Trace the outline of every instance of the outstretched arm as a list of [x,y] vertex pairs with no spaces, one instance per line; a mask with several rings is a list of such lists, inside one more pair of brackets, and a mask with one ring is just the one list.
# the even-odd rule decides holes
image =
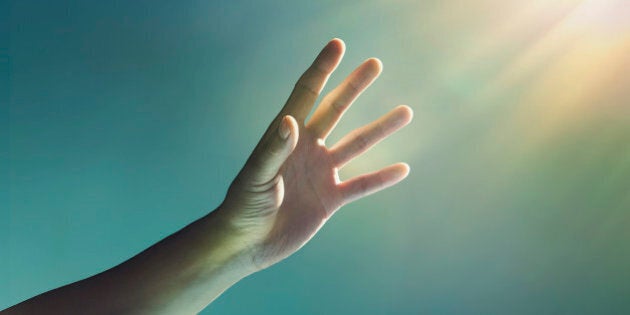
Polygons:
[[380,170],[341,182],[337,171],[348,162],[411,121],[412,111],[406,106],[398,106],[379,119],[352,132],[330,147],[325,146],[325,140],[349,106],[380,74],[382,66],[378,59],[368,59],[357,68],[338,86],[324,97],[309,120],[305,120],[330,75],[341,61],[345,48],[342,40],[334,39],[327,44],[312,64],[300,78],[285,105],[269,127],[229,189],[224,202],[214,211],[116,267],[94,276],[42,294],[3,311],[2,315],[19,314],[196,314],[233,284],[250,274],[267,267],[289,256],[310,240],[326,221],[343,205],[395,184],[407,176],[409,169],[405,163],[395,164]]

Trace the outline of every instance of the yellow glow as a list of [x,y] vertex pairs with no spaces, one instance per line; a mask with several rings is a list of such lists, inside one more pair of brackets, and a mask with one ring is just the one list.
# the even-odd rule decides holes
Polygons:
[[580,125],[593,111],[607,105],[596,102],[608,92],[607,86],[612,84],[625,71],[630,71],[627,59],[630,54],[630,29],[628,19],[623,19],[624,6],[621,1],[598,1],[592,0],[582,2],[565,18],[560,21],[533,45],[519,56],[507,67],[481,92],[477,101],[481,105],[504,92],[508,89],[518,85],[524,93],[514,100],[515,107],[510,116],[497,126],[499,133],[495,131],[489,134],[484,147],[491,147],[502,141],[509,141],[501,137],[509,130],[528,130],[527,136],[520,139],[522,149],[513,153],[515,158],[533,150],[533,146],[541,145],[552,136],[560,134],[564,130]]

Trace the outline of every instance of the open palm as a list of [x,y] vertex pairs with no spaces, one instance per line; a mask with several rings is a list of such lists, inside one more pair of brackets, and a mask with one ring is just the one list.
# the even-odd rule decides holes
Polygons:
[[299,79],[285,106],[270,125],[244,167],[231,186],[224,204],[229,206],[232,223],[245,235],[255,264],[260,270],[290,255],[306,243],[335,211],[347,203],[395,184],[406,177],[409,169],[405,163],[395,164],[375,172],[341,182],[338,176],[338,170],[355,157],[411,121],[412,113],[408,106],[399,106],[377,120],[350,133],[328,149],[324,141],[349,106],[380,74],[382,66],[378,59],[368,59],[357,68],[337,87],[325,96],[309,120],[305,120],[330,75],[341,61],[345,48],[342,40],[334,39],[327,44],[304,74]]

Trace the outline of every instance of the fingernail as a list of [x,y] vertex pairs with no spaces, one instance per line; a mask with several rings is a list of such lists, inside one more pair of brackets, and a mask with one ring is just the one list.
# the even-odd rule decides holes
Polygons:
[[289,123],[287,122],[286,115],[282,120],[279,127],[279,134],[282,139],[287,139],[290,133]]

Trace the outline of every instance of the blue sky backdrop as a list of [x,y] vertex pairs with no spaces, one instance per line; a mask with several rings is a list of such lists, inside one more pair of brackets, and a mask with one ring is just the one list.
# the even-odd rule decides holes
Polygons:
[[376,118],[397,104],[409,104],[415,111],[414,123],[347,167],[341,172],[345,178],[400,161],[408,161],[413,172],[401,185],[347,206],[335,215],[311,242],[290,258],[233,286],[202,313],[206,314],[630,314],[630,91],[630,11],[622,0],[518,1],[514,0],[444,1],[25,1],[0,1],[0,310],[39,293],[91,275],[123,261],[216,207],[267,125],[284,103],[295,81],[329,38],[344,38],[348,48],[344,61],[328,83],[327,91],[366,58],[377,56],[385,63],[382,77],[355,103],[331,138],[331,143],[346,132]]

